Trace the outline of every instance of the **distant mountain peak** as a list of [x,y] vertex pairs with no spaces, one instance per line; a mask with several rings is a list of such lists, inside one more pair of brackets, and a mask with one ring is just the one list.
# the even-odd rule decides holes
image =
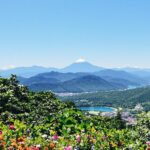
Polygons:
[[86,59],[82,58],[80,58],[76,60],[75,63],[82,63],[86,62]]
[[84,60],[78,60],[78,62],[72,64],[66,67],[61,70],[63,72],[70,72],[74,73],[81,72],[94,72],[102,70],[103,68],[92,64]]

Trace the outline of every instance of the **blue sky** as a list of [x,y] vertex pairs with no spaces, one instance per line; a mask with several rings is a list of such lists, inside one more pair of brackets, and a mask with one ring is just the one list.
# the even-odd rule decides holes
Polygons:
[[150,67],[150,63],[149,59],[150,55],[150,1],[148,0],[73,0],[0,0],[0,68],[5,68],[15,66],[26,66],[39,65],[46,66],[63,67],[73,62],[77,59],[81,57],[85,58],[88,61],[100,66],[109,67],[135,66],[142,67]]

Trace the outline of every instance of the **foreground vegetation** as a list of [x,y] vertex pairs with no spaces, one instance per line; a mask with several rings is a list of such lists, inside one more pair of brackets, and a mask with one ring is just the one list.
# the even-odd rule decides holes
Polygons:
[[150,118],[150,113],[143,112],[137,116],[138,120],[136,126],[127,126],[121,118],[120,113],[114,118],[109,118],[98,116],[86,116],[73,105],[73,103],[69,102],[64,103],[56,99],[56,98],[52,93],[46,92],[35,93],[30,91],[25,87],[18,84],[14,75],[10,79],[6,79],[0,78],[0,149],[9,150],[17,149],[22,150],[65,150],[132,150],[144,150],[149,149],[150,143]]

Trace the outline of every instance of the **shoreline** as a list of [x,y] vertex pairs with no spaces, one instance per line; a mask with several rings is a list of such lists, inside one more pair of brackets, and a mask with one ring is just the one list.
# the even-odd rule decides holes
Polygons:
[[[87,111],[90,114],[98,115],[99,113],[102,113],[102,114],[116,113],[117,112],[117,108],[114,108],[114,107],[103,107],[103,106],[95,106],[95,107],[101,107],[101,108],[112,109],[112,111],[101,111],[101,110],[83,110],[79,108],[90,108],[90,107],[78,107],[81,111]],[[92,107],[91,108],[92,108]],[[93,108],[94,108],[94,107]]]

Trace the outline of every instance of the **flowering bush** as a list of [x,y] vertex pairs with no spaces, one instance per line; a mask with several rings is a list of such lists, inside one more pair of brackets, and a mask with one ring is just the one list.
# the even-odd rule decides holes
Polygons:
[[[60,150],[87,150],[100,150],[98,149],[107,150],[112,149],[116,150],[121,149],[131,149],[135,150],[139,149],[144,150],[148,149],[150,145],[150,141],[144,141],[148,132],[145,127],[145,137],[141,137],[141,136],[136,128],[134,129],[127,128],[122,130],[113,128],[111,129],[104,127],[102,128],[93,124],[92,123],[92,117],[87,119],[90,120],[91,124],[87,124],[86,119],[84,124],[84,122],[73,124],[71,122],[67,125],[67,120],[64,120],[64,124],[62,124],[61,132],[55,126],[50,123],[45,124],[36,126],[28,125],[24,122],[24,123],[17,120],[8,120],[7,123],[0,122],[0,145],[1,149],[7,149],[12,150],[10,149],[29,150],[42,150],[40,149],[49,150],[53,149]],[[72,122],[76,121],[73,118]],[[69,114],[69,118],[72,114]],[[78,112],[73,112],[76,113]],[[68,112],[69,113],[69,109]]]

